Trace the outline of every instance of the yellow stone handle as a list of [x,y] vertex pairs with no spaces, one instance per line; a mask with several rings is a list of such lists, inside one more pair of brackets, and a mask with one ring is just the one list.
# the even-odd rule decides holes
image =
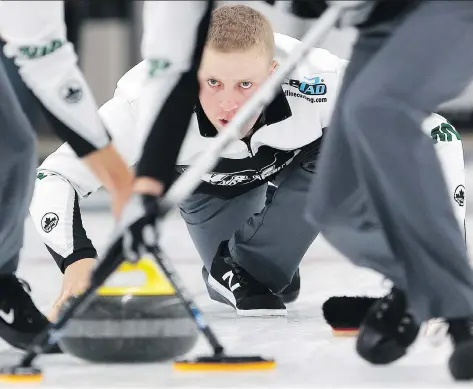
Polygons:
[[154,260],[147,257],[142,257],[137,263],[123,262],[116,271],[115,273],[122,273],[142,271],[146,277],[145,281],[142,285],[124,286],[119,286],[103,285],[97,290],[97,294],[103,296],[117,296],[130,294],[133,295],[174,295],[175,291],[168,279],[163,275],[160,269]]

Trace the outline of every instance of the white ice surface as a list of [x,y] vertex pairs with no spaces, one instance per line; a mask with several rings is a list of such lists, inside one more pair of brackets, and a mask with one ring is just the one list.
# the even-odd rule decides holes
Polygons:
[[[212,301],[207,297],[200,270],[201,264],[182,221],[176,215],[165,224],[163,239],[163,246],[209,321],[229,354],[240,355],[259,355],[276,358],[277,366],[274,371],[244,372],[175,372],[171,363],[132,365],[93,365],[66,355],[41,357],[38,362],[45,372],[44,381],[38,385],[0,384],[0,388],[28,387],[55,388],[160,388],[183,387],[224,388],[269,387],[365,388],[386,387],[395,388],[460,387],[468,385],[454,384],[448,373],[447,362],[451,347],[448,343],[435,348],[424,338],[419,340],[406,357],[387,367],[374,367],[366,363],[355,354],[353,338],[334,338],[322,317],[321,305],[330,295],[359,294],[378,295],[385,292],[378,274],[354,267],[321,238],[315,242],[308,252],[301,266],[302,288],[300,297],[296,303],[289,305],[287,318],[240,318],[228,307]],[[45,311],[50,307],[60,289],[61,275],[33,228],[31,221],[26,221],[26,239],[19,274],[31,284],[35,301]],[[104,246],[112,221],[106,212],[89,211],[84,214],[84,222],[91,238],[99,248]],[[19,353],[0,342],[0,365],[10,364],[18,359]],[[190,354],[203,356],[211,351],[202,337]]]

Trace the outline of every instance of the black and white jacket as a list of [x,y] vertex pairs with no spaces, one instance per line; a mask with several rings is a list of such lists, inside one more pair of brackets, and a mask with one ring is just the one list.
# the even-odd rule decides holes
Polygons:
[[[210,172],[202,176],[198,191],[229,199],[265,183],[288,166],[301,150],[318,147],[323,130],[328,126],[345,68],[348,62],[323,49],[314,48],[306,59],[299,64],[284,82],[274,100],[265,108],[255,126],[250,137],[234,141],[225,149],[217,166]],[[96,253],[82,227],[79,201],[99,189],[101,185],[97,179],[77,157],[67,143],[49,156],[38,169],[38,175],[30,211],[34,224],[62,269],[79,258],[94,257]],[[142,62],[125,74],[119,81],[113,98],[103,105],[98,112],[112,136],[117,149],[131,166],[138,161],[144,138],[142,134],[137,133],[137,114],[146,73]],[[217,132],[205,115],[201,107],[197,104],[193,120],[179,154],[176,175],[182,173],[200,153],[208,148]],[[284,35],[276,34],[276,57],[282,62],[300,41]],[[446,120],[434,114],[425,122],[424,130],[429,136],[432,129]],[[463,175],[463,158],[453,170]],[[461,141],[451,154],[461,155]]]
[[[301,148],[314,142],[321,137],[322,131],[328,124],[347,61],[340,58],[323,49],[314,48],[305,61],[301,62],[285,81],[272,103],[268,105],[262,114],[251,137],[233,142],[225,149],[220,163],[212,172],[203,176],[201,189],[217,196],[228,198],[241,193],[266,181],[270,176],[279,171],[291,161]],[[113,98],[102,106],[99,111],[101,117],[109,131],[118,150],[131,166],[137,162],[144,139],[142,134],[137,133],[137,114],[140,102],[140,96],[146,75],[145,63],[140,63],[124,75],[119,81]],[[49,156],[39,168],[39,172],[54,172],[67,178],[81,198],[95,191],[102,185],[75,156],[68,145],[64,144],[55,152]],[[213,140],[217,132],[205,115],[198,104],[178,159],[178,172],[182,172]],[[282,34],[276,34],[276,58],[283,61],[300,41]]]

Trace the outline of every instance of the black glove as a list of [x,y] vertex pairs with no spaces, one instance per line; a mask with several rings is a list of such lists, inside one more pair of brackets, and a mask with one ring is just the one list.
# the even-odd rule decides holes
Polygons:
[[126,260],[133,263],[136,262],[147,253],[159,252],[159,231],[160,223],[166,212],[161,203],[161,198],[151,195],[133,194],[126,205],[118,222],[116,233],[122,236],[122,246],[123,254]]

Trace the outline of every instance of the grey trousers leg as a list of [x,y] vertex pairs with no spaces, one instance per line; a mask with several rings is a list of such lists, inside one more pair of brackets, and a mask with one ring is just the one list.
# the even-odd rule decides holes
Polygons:
[[305,217],[305,202],[311,181],[315,173],[317,152],[298,155],[288,168],[279,175],[274,182],[277,188],[262,211],[248,219],[245,224],[236,230],[229,243],[229,248],[233,260],[246,270],[255,278],[274,292],[279,292],[290,283],[294,274],[308,249],[318,235],[319,230],[309,224]]
[[231,200],[224,200],[204,195],[194,195],[181,205],[181,214],[186,222],[191,237],[207,269],[210,269],[211,263],[220,242],[229,239],[229,247],[232,258],[255,278],[273,291],[278,292],[290,283],[304,255],[318,234],[318,230],[311,226],[304,217],[306,198],[310,183],[315,171],[315,163],[316,153],[298,155],[288,168],[281,173],[274,182],[278,186],[265,203],[266,186],[258,188]]
[[241,227],[249,218],[263,209],[265,202],[267,185],[263,185],[235,198],[228,200],[215,197],[203,194],[194,194],[190,196],[179,206],[181,215],[186,223],[187,228],[194,244],[207,270],[210,271],[213,259],[221,242],[225,240],[229,240],[237,229]]
[[320,173],[314,181],[309,200],[309,207],[313,223],[323,227],[324,236],[356,263],[379,271],[405,290],[414,313],[420,321],[433,317],[459,317],[473,314],[473,273],[468,263],[463,237],[453,213],[439,164],[431,140],[420,131],[421,121],[440,104],[457,95],[469,84],[473,74],[473,3],[457,1],[431,1],[421,3],[389,36],[388,32],[395,28],[391,25],[378,26],[360,34],[325,141],[319,164]]
[[2,63],[0,61],[0,222],[0,274],[12,274],[17,270],[19,252],[23,244],[24,227],[25,219],[28,214],[28,209],[34,187],[35,171],[37,163],[35,151],[35,134],[22,109],[7,77]]

